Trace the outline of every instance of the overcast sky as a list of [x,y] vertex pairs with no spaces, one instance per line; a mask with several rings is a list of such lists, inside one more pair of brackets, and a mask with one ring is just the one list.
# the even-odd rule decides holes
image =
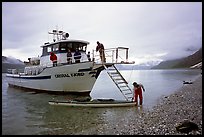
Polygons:
[[96,46],[96,41],[99,41],[104,44],[105,48],[109,48],[125,46],[129,48],[129,59],[136,61],[136,64],[148,61],[160,61],[170,59],[174,59],[190,55],[202,47],[202,2],[83,2],[67,2],[63,3],[51,2],[2,2],[2,56],[12,56],[25,62],[30,57],[41,56],[43,48],[39,47],[52,38],[52,36],[48,36],[48,31],[51,31],[57,27],[61,30],[68,32],[70,35],[69,39],[79,39],[89,41],[88,50],[92,51]]

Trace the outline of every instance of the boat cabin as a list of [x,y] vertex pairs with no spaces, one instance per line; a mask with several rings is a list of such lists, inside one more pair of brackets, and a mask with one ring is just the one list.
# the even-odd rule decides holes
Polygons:
[[[39,74],[34,72],[36,69],[40,69],[40,70],[36,72],[41,72],[44,68],[49,67],[53,67],[53,63],[50,59],[50,57],[51,53],[55,53],[57,57],[57,64],[60,65],[64,65],[69,64],[67,60],[67,53],[69,48],[70,50],[72,55],[71,64],[77,63],[76,62],[75,58],[74,60],[74,55],[77,49],[81,54],[80,62],[84,62],[95,61],[93,62],[100,65],[102,63],[100,57],[99,53],[94,50],[92,52],[92,60],[90,57],[90,53],[87,49],[87,45],[90,44],[88,41],[80,40],[68,39],[69,35],[69,34],[62,31],[54,30],[52,31],[54,32],[48,32],[49,34],[53,34],[53,40],[52,42],[48,42],[41,46],[42,48],[42,55],[39,57],[35,57],[29,58],[29,62],[26,62],[27,66],[25,69],[27,71],[24,73],[31,73],[30,70],[35,69],[31,71],[35,73],[33,74]],[[119,63],[125,64],[129,64],[128,59],[128,49],[130,48],[120,47],[116,47],[118,48],[114,48],[106,49],[104,51],[105,53],[106,63],[112,63],[121,64]],[[121,55],[122,55],[126,57],[125,60],[120,56],[119,55],[119,51]],[[121,54],[121,50],[123,53]]]
[[40,65],[49,65],[53,63],[50,60],[50,56],[51,52],[55,53],[56,54],[58,59],[58,63],[67,63],[67,53],[68,49],[70,49],[72,54],[72,63],[75,63],[74,54],[77,49],[78,49],[81,54],[81,58],[80,61],[83,62],[88,61],[86,50],[87,50],[87,46],[89,43],[89,42],[81,40],[76,40],[66,39],[68,40],[63,40],[51,43],[46,43],[42,46],[42,54],[40,60]]
[[89,42],[78,40],[67,40],[65,41],[55,42],[51,44],[47,43],[46,42],[44,46],[40,46],[44,49],[42,51],[42,55],[41,57],[48,55],[50,55],[51,51],[52,52],[56,54],[61,53],[67,53],[68,49],[72,50],[70,51],[74,53],[76,50],[77,49],[81,52],[86,52],[87,46],[88,43],[89,45]]

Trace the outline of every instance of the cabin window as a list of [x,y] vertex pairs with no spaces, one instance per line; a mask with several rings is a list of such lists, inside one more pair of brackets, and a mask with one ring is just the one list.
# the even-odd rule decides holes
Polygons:
[[67,43],[61,43],[60,46],[60,52],[67,52]]
[[47,47],[47,52],[52,52],[52,47]]
[[86,52],[86,50],[87,46],[81,43],[79,45],[79,51],[83,51]]
[[73,45],[72,43],[67,43],[67,47],[72,51],[70,52],[74,52]]
[[72,45],[73,50],[76,50],[76,48],[80,50],[78,51],[82,51],[86,52],[86,47],[88,46],[84,43],[77,42],[73,42]]
[[42,56],[46,55],[47,51],[47,47],[43,47],[43,51]]
[[66,51],[66,47],[61,47],[61,51]]
[[54,46],[53,44],[53,52],[60,50],[59,49],[59,44],[55,44]]
[[51,45],[45,46],[43,47],[43,51],[42,56],[48,55],[51,53],[49,52],[60,53],[67,53],[68,48],[72,51],[70,52],[75,52],[76,48],[80,49],[79,50],[79,51],[84,52],[86,52],[87,46],[87,44],[82,42],[59,42],[61,43],[56,43]]

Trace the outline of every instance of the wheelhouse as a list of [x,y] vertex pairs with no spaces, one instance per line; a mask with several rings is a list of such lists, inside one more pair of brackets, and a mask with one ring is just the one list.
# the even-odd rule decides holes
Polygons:
[[68,49],[72,50],[71,51],[71,52],[75,52],[77,48],[80,52],[82,52],[86,53],[87,47],[87,46],[89,43],[90,42],[79,40],[67,40],[65,41],[60,41],[52,43],[46,43],[42,46],[40,47],[44,48],[42,50],[42,55],[41,57],[45,56],[50,55],[51,51],[52,52],[56,54],[61,53],[67,53]]

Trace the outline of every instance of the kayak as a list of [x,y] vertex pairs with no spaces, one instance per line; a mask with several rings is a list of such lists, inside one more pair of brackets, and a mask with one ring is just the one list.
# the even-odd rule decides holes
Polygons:
[[66,106],[73,107],[125,107],[136,106],[136,102],[130,101],[117,100],[111,99],[93,99],[95,100],[85,101],[84,102],[78,101],[70,101],[72,100],[66,101],[49,101],[49,104],[52,105]]

